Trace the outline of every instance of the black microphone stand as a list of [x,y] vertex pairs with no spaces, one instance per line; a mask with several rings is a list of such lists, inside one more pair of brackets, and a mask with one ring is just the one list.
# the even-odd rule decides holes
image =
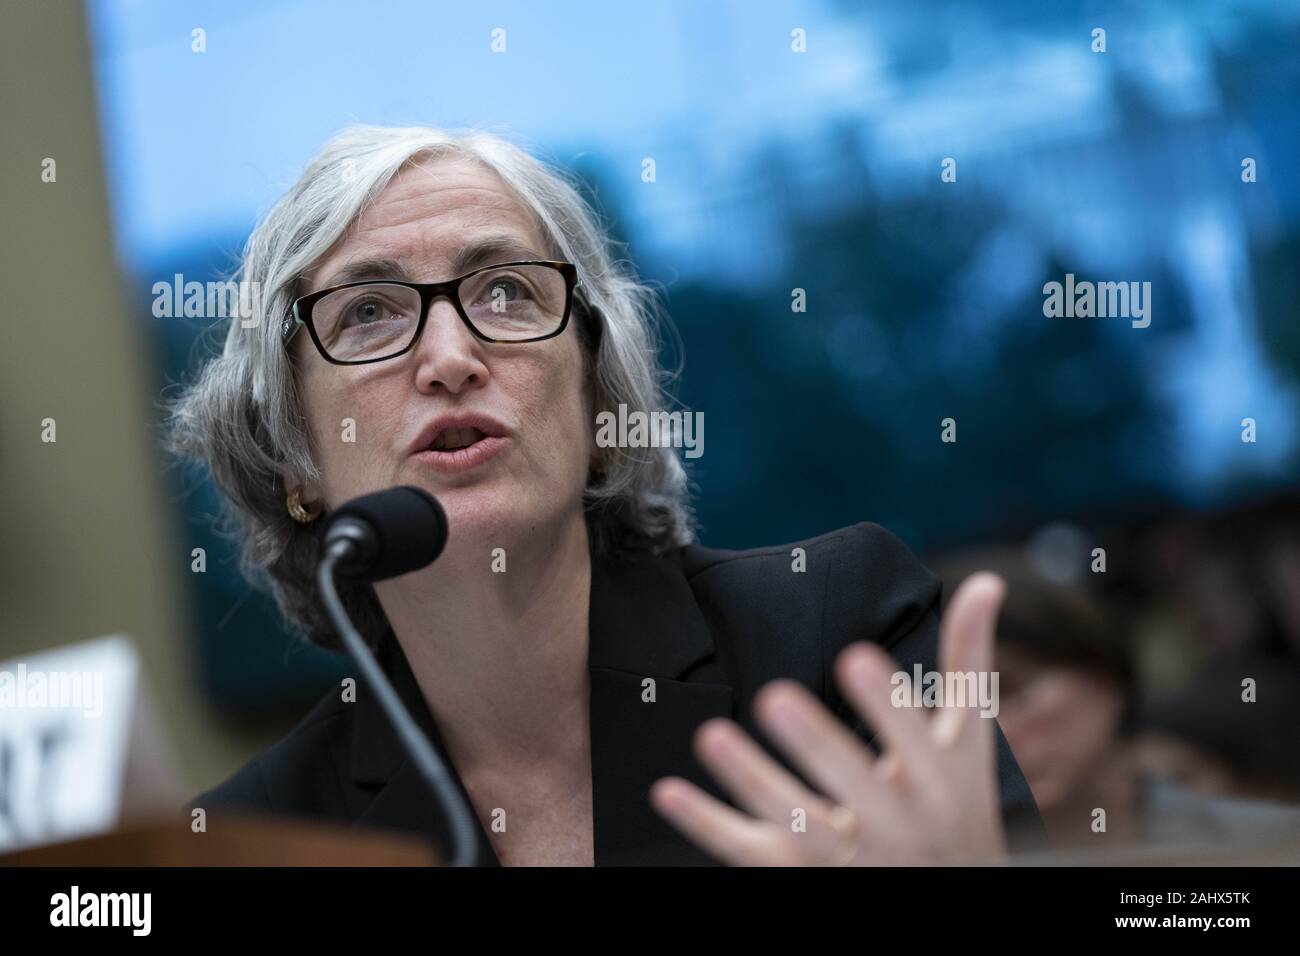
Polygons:
[[318,567],[318,583],[326,609],[343,640],[346,649],[379,701],[420,773],[438,797],[442,806],[446,810],[453,841],[453,854],[449,866],[476,866],[477,840],[475,820],[434,749],[405,708],[370,650],[349,619],[336,590],[334,579],[335,566],[342,560],[351,556],[356,542],[345,538],[330,543]]

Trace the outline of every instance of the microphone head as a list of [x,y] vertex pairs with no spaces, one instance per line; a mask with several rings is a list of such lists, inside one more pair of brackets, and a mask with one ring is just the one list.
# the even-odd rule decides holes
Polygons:
[[[416,571],[432,563],[442,552],[447,542],[448,530],[445,512],[435,497],[423,488],[411,486],[399,486],[355,498],[343,504],[331,514],[322,531],[326,548],[331,542],[331,535],[357,538],[357,526],[362,530],[360,546],[353,549],[353,554],[338,564],[337,573],[355,580],[378,581]],[[342,526],[351,526],[352,533],[344,535]]]

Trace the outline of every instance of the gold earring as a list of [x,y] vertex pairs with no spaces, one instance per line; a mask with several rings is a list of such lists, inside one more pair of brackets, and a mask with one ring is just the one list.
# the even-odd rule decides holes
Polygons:
[[302,486],[297,486],[289,494],[287,500],[287,510],[291,517],[296,521],[303,524],[308,524],[315,520],[321,514],[321,508],[318,502],[311,511],[307,510],[302,503]]

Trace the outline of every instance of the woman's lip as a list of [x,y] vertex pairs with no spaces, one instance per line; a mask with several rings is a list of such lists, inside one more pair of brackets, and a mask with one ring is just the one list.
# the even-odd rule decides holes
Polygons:
[[422,464],[436,471],[450,474],[469,470],[482,464],[494,456],[505,446],[507,439],[500,436],[486,436],[469,446],[449,451],[427,449],[417,453],[413,457]]

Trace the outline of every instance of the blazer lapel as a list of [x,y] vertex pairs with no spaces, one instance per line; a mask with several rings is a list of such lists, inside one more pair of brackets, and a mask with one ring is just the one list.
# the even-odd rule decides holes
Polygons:
[[[590,717],[595,861],[597,865],[715,864],[653,810],[648,797],[649,787],[662,776],[685,777],[720,799],[727,799],[692,755],[692,736],[701,723],[715,716],[733,716],[733,692],[714,659],[714,643],[709,627],[679,566],[669,559],[640,554],[616,567],[593,560],[589,618]],[[443,848],[450,848],[450,831],[429,790],[404,751],[373,694],[360,687],[348,758],[354,784],[354,826],[379,826],[427,833]],[[378,649],[381,666],[444,762],[467,805],[472,805],[392,629],[382,636]],[[480,865],[500,865],[485,831],[476,817]]]
[[723,795],[692,754],[692,737],[701,723],[715,716],[733,716],[733,692],[713,660],[714,644],[709,627],[679,566],[669,559],[640,556],[620,567],[593,563],[590,626],[591,730],[595,853],[597,865],[696,864],[716,863],[665,821],[649,804],[648,789],[661,776],[685,777],[721,799]]

